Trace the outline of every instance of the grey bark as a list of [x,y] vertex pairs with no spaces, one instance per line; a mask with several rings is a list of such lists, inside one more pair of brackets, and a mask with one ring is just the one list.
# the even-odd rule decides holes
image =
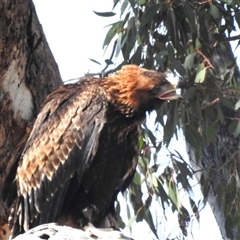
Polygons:
[[[31,130],[31,124],[38,112],[41,104],[48,94],[57,88],[62,82],[58,67],[51,52],[36,14],[34,6],[31,0],[15,0],[11,1],[5,0],[0,0],[0,88],[0,192],[2,185],[12,166],[20,154],[28,135]],[[9,211],[0,200],[0,235],[1,239],[7,238],[7,230],[5,230]]]
[[[233,210],[228,210],[234,214],[234,209],[239,206],[239,185],[240,167],[239,163],[240,157],[240,141],[239,137],[235,137],[229,133],[229,127],[232,122],[231,120],[240,116],[240,111],[234,111],[221,104],[221,108],[225,119],[225,124],[220,124],[216,130],[214,143],[203,145],[200,159],[197,161],[195,158],[195,151],[188,144],[188,150],[191,163],[192,166],[195,171],[199,171],[196,176],[199,182],[203,184],[202,187],[204,196],[212,210],[221,233],[224,240],[230,239],[232,240],[236,240],[240,239],[240,234],[239,230],[229,219],[225,214],[226,212],[225,206],[227,205]],[[226,49],[222,48],[216,46],[213,53],[213,64],[215,69],[222,79],[229,69],[229,66],[236,64],[230,44],[226,43]],[[229,77],[229,82],[232,77],[239,82],[240,78],[239,70],[237,66],[231,69],[231,73]],[[235,186],[237,191],[229,192],[225,192],[229,183],[231,182],[234,177],[236,179]],[[232,98],[230,100],[234,105],[238,99]],[[203,137],[207,127],[205,124],[203,127]],[[208,76],[209,78],[213,78],[215,76]],[[235,201],[236,206],[233,205]]]

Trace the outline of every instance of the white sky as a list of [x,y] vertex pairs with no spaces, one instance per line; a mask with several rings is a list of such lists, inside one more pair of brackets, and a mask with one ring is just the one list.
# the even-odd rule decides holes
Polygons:
[[[103,58],[102,44],[108,28],[103,28],[109,24],[117,21],[118,17],[103,18],[96,15],[91,10],[102,12],[111,11],[113,0],[106,0],[102,1],[98,0],[87,0],[89,1],[71,0],[67,1],[61,0],[34,0],[38,16],[42,25],[49,44],[60,70],[63,81],[80,77],[89,71],[92,72],[98,72],[104,68],[104,59],[108,58],[110,53]],[[201,213],[200,226],[194,218],[192,220],[193,222],[191,226],[194,235],[192,237],[189,231],[189,237],[185,240],[209,240],[211,239],[218,240],[222,239],[217,229],[216,223],[214,221],[214,217],[209,209]],[[138,223],[132,232],[134,239],[152,239],[152,236],[149,232],[144,223]],[[171,221],[169,225],[160,224],[161,231],[166,231],[166,225],[174,228],[175,223]],[[92,58],[103,63],[102,67],[93,63],[88,58]],[[180,144],[180,149],[177,150],[180,152],[185,149]],[[199,195],[199,187],[196,194]]]
[[[112,0],[103,0],[105,1],[93,0],[84,1],[76,0],[71,0],[67,1],[61,0],[34,0],[35,5],[40,21],[43,26],[44,31],[51,49],[58,64],[63,81],[82,76],[90,70],[93,72],[100,72],[104,67],[104,59],[108,58],[110,54],[106,55],[102,60],[103,54],[102,48],[104,37],[109,29],[104,27],[118,20],[116,16],[108,18],[100,17],[93,13],[93,11],[104,12],[112,10]],[[93,63],[88,58],[91,58],[103,63],[103,66]]]

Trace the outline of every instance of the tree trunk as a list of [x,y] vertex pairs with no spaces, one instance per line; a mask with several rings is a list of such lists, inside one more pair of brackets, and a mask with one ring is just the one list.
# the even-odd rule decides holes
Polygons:
[[[225,122],[219,125],[215,132],[216,137],[214,142],[203,145],[200,159],[196,161],[194,150],[188,145],[189,158],[190,158],[193,169],[200,172],[196,174],[197,179],[202,185],[202,189],[205,199],[209,204],[212,210],[222,235],[223,239],[227,239],[236,240],[240,239],[240,232],[233,220],[237,216],[235,215],[239,208],[240,187],[239,185],[240,167],[239,163],[240,155],[240,138],[230,133],[230,129],[234,121],[239,121],[240,111],[233,111],[225,105],[221,103],[221,107]],[[229,66],[236,65],[236,61],[234,58],[230,44],[226,43],[227,48],[215,47],[213,54],[213,64],[215,69],[222,78],[229,70]],[[233,79],[239,82],[240,75],[238,67],[236,66],[231,69],[230,80],[233,75]],[[238,99],[233,98],[229,100],[234,105]],[[206,134],[206,127],[202,126],[203,137]],[[198,170],[203,169],[203,172]]]
[[[34,6],[31,0],[15,0],[11,1],[5,0],[0,0],[0,10],[1,8],[0,20],[0,112],[0,190],[5,179],[13,165],[17,160],[21,153],[23,147],[31,128],[31,124],[39,111],[41,104],[48,94],[57,88],[63,83],[56,63],[51,52],[36,14]],[[0,239],[7,239],[7,230],[6,226],[9,210],[0,201]]]

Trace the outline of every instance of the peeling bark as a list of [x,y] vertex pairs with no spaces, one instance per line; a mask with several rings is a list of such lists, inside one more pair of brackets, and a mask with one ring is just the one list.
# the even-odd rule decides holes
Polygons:
[[[40,105],[49,93],[59,87],[62,83],[61,77],[56,63],[51,52],[36,14],[34,6],[31,0],[15,0],[11,1],[5,0],[0,0],[0,59],[0,191],[4,181],[12,166],[20,155],[23,147],[31,128],[31,123],[34,119],[39,111]],[[8,211],[0,201],[0,225],[2,226],[7,222]],[[0,235],[4,234],[4,227],[0,228]]]

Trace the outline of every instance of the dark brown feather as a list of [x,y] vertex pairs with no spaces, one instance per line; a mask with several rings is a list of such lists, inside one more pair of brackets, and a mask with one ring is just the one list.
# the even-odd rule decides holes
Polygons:
[[166,79],[164,74],[139,68],[133,65],[128,65],[111,77],[100,79],[83,78],[79,83],[63,86],[48,96],[37,118],[21,158],[16,175],[17,193],[18,197],[15,206],[15,211],[12,212],[10,224],[14,236],[40,224],[57,221],[63,224],[70,224],[74,226],[83,227],[90,222],[97,227],[110,227],[109,224],[114,224],[117,228],[117,222],[115,218],[114,203],[119,192],[126,190],[133,177],[138,159],[138,142],[141,124],[145,117],[145,112],[154,109],[156,103],[161,103],[160,97],[162,93],[153,91],[156,86],[164,86],[168,91],[174,88]]

